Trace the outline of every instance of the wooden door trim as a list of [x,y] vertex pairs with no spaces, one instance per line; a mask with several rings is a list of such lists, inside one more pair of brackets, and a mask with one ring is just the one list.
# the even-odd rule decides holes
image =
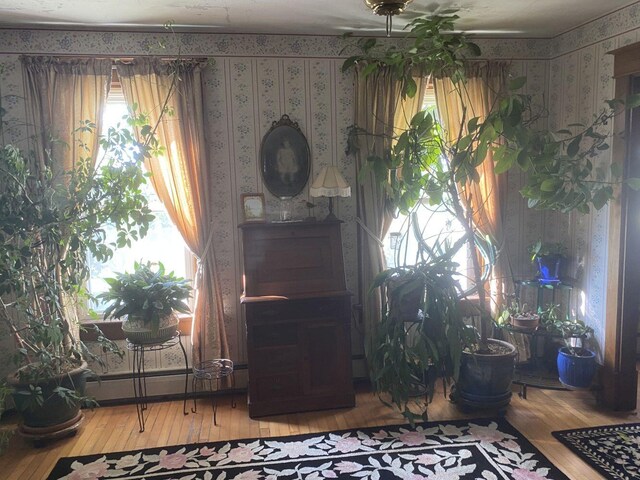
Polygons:
[[[605,405],[616,410],[635,410],[637,399],[637,383],[635,341],[637,334],[637,312],[631,312],[624,302],[626,243],[627,188],[623,186],[616,189],[616,200],[610,203],[608,237],[607,290],[605,312],[605,334],[603,382],[603,400]],[[609,52],[614,58],[615,98],[625,98],[632,92],[632,78],[640,73],[640,42]],[[630,130],[629,111],[614,118],[613,128],[614,134],[612,145],[612,162],[618,164],[626,176],[629,168],[628,134]]]

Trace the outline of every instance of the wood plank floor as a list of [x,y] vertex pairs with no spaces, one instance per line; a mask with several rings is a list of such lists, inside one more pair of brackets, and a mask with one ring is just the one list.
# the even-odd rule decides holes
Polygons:
[[[212,409],[207,401],[200,399],[197,413],[184,416],[182,412],[182,402],[176,401],[150,404],[147,413],[146,431],[139,434],[135,406],[131,405],[98,408],[87,412],[84,425],[75,437],[57,441],[37,450],[17,435],[12,438],[8,450],[0,458],[0,478],[7,480],[43,480],[60,457],[129,450],[177,444],[245,438],[277,436],[390,424],[404,423],[399,415],[391,411],[364,387],[358,390],[356,408],[277,416],[256,420],[249,419],[245,398],[239,398],[237,408],[231,409],[229,397],[220,397],[218,415],[218,426],[213,425]],[[515,395],[505,417],[556,465],[573,480],[596,480],[602,478],[551,436],[551,431],[607,424],[639,422],[637,412],[617,413],[598,407],[592,393],[542,390],[530,388],[526,401]],[[462,414],[441,395],[437,395],[429,410],[430,420],[480,417],[479,413],[468,415]]]

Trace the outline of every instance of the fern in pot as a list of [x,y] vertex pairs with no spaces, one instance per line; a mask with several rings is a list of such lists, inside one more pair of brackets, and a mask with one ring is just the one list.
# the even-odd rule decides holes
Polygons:
[[117,273],[115,277],[105,279],[109,286],[109,290],[98,297],[111,303],[104,311],[104,319],[111,317],[117,319],[126,318],[122,326],[128,340],[132,342],[141,344],[162,342],[172,337],[177,331],[179,320],[177,313],[189,313],[190,309],[187,302],[191,295],[192,290],[188,280],[177,276],[172,272],[166,272],[164,265],[160,263],[141,263],[135,262],[133,272]]

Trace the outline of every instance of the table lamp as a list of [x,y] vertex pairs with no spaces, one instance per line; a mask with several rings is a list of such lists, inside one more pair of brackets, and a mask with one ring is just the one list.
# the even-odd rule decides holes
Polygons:
[[329,214],[323,221],[335,221],[339,219],[333,214],[333,197],[349,197],[351,194],[351,189],[349,185],[340,173],[337,166],[331,165],[322,168],[310,188],[310,195],[313,197],[329,197]]

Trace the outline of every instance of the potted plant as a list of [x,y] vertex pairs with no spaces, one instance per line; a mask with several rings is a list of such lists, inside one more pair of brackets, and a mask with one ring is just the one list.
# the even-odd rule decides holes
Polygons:
[[166,272],[164,266],[160,261],[156,264],[150,262],[144,263],[135,262],[134,271],[130,273],[116,273],[115,277],[106,279],[109,289],[97,297],[112,303],[104,310],[104,319],[111,317],[117,319],[127,317],[122,324],[122,328],[128,340],[141,344],[162,342],[172,337],[176,332],[180,320],[175,312],[186,313],[190,311],[187,301],[190,297],[192,288],[187,280],[178,277],[172,272]]
[[[457,374],[464,346],[475,343],[475,330],[465,324],[459,308],[460,286],[457,279],[456,265],[451,259],[453,249],[447,254],[424,260],[415,265],[387,269],[379,274],[371,286],[371,290],[385,285],[388,307],[378,327],[375,351],[371,352],[369,359],[374,389],[387,405],[395,405],[412,424],[416,420],[427,420],[427,414],[424,404],[418,401],[412,402],[412,398],[426,397],[428,401],[433,397],[436,378],[442,378],[446,389],[449,379],[457,379]],[[384,394],[389,394],[390,401],[385,400]]]
[[567,253],[567,249],[565,245],[559,242],[552,243],[539,240],[528,248],[531,255],[531,261],[537,265],[538,271],[537,278],[542,283],[556,283],[560,281],[563,263],[566,258]]
[[[479,260],[475,216],[485,203],[474,206],[470,199],[472,187],[480,181],[479,167],[488,161],[494,162],[495,174],[500,175],[516,167],[526,174],[526,183],[521,192],[531,208],[586,212],[593,208],[599,209],[613,197],[613,181],[593,177],[593,156],[608,148],[607,137],[598,131],[619,112],[622,102],[613,101],[587,125],[574,124],[573,129],[556,132],[538,128],[540,115],[534,107],[532,97],[518,92],[526,82],[525,77],[510,80],[507,89],[482,117],[474,116],[470,110],[463,109],[459,126],[450,126],[455,134],[447,136],[430,111],[420,111],[410,121],[407,129],[388,135],[377,133],[377,137],[384,137],[383,151],[363,151],[365,161],[360,176],[372,175],[380,184],[388,205],[407,213],[418,201],[442,205],[447,208],[463,231],[469,250],[480,318],[480,340],[475,346],[463,352],[458,381],[456,385],[457,397],[463,406],[504,407],[511,397],[510,385],[515,363],[516,352],[514,346],[490,338],[493,322],[482,276],[483,266]],[[460,96],[463,106],[465,97],[465,67],[469,59],[479,54],[479,48],[462,33],[456,33],[455,22],[458,16],[445,14],[415,20],[409,24],[410,34],[404,43],[381,46],[372,38],[357,40],[357,53],[344,60],[343,71],[359,65],[362,77],[381,72],[397,81],[404,96],[411,97],[417,93],[416,75],[450,77],[456,86],[451,94]],[[349,153],[359,152],[359,137],[370,139],[372,134],[355,125],[350,129]],[[635,96],[628,104],[632,106],[638,102]]]
[[[91,400],[84,397],[83,386],[88,371],[86,359],[102,362],[100,357],[92,354],[74,332],[78,330],[77,304],[88,296],[83,286],[88,274],[87,254],[101,260],[109,258],[117,246],[105,241],[104,226],[109,223],[114,226],[119,243],[126,243],[145,234],[152,216],[140,187],[146,181],[141,162],[157,147],[150,127],[141,129],[147,133],[138,142],[129,131],[111,131],[107,137],[99,139],[105,155],[94,162],[84,145],[82,158],[74,159],[72,170],[54,174],[54,169],[48,167],[32,168],[32,155],[11,144],[0,144],[0,320],[15,340],[17,369],[8,379],[16,406],[23,416],[21,433],[36,436],[44,432],[53,435],[59,430],[77,426],[81,418],[80,405]],[[121,354],[117,346],[98,333],[103,350]],[[6,111],[0,108],[0,139],[5,122],[1,116]],[[131,119],[130,124],[144,127],[142,119]],[[61,159],[49,158],[48,165],[54,165]],[[84,122],[82,129],[94,128],[89,122]]]
[[577,319],[568,319],[556,325],[556,326],[562,334],[565,344],[558,350],[557,363],[560,382],[564,385],[571,388],[589,388],[597,371],[596,354],[584,346],[587,339],[593,333],[593,329]]
[[506,325],[510,326],[512,330],[527,333],[534,332],[540,324],[541,315],[533,312],[528,309],[526,304],[521,304],[517,301],[513,300],[508,306],[507,305],[497,319],[497,323],[502,326]]

